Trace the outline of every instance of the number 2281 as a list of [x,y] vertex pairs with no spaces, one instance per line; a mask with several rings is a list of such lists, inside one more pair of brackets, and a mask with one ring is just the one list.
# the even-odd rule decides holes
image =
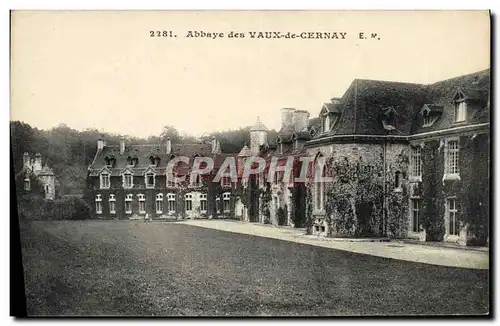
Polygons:
[[149,31],[150,35],[150,37],[174,37],[174,35],[172,31],[168,31],[165,30],[161,31]]

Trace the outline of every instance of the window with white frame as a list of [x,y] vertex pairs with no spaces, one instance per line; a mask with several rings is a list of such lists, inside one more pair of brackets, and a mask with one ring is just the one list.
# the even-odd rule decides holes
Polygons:
[[422,150],[421,146],[415,146],[411,148],[411,176],[416,177],[421,177],[422,175],[422,162],[421,158],[422,154],[421,150]]
[[456,199],[450,197],[447,201],[448,226],[448,234],[451,235],[459,235],[459,222],[457,219],[457,212],[458,212],[456,204]]
[[460,101],[462,102],[456,102],[455,105],[455,122],[461,122],[466,120],[466,113],[467,105],[465,101]]
[[230,193],[226,192],[227,193],[223,193],[223,211],[225,212],[229,212],[230,210]]
[[131,214],[132,212],[132,207],[133,195],[131,194],[127,194],[125,198],[125,213],[127,214]]
[[226,188],[231,187],[231,177],[229,176],[223,176],[221,179],[221,186]]
[[102,196],[99,194],[97,194],[95,199],[96,207],[96,213],[98,214],[102,214]]
[[319,178],[320,176],[324,176],[325,174],[324,157],[321,155],[319,155],[316,160],[315,165],[315,176],[314,180],[315,193],[314,197],[315,209],[320,211],[324,210],[325,192],[324,186],[324,182],[320,181]]
[[109,197],[109,206],[110,214],[116,214],[116,199],[114,194],[110,194]]
[[100,188],[103,189],[109,189],[110,187],[110,174],[108,173],[101,173],[100,176]]
[[168,211],[170,213],[175,213],[176,209],[176,195],[172,193],[169,193],[168,195],[167,193]]
[[200,211],[202,212],[206,212],[207,210],[207,194],[200,194]]
[[130,173],[124,173],[123,176],[123,187],[126,188],[132,188],[133,186],[133,175]]
[[30,186],[30,180],[31,179],[27,178],[25,179],[24,180],[24,190],[26,191],[30,191],[31,187]]
[[425,115],[424,116],[423,127],[427,127],[431,126],[434,122],[435,121],[435,117],[433,115],[427,114]]
[[326,114],[323,118],[323,132],[327,132],[330,131],[331,127],[331,119],[329,114]]
[[145,205],[145,195],[141,194],[138,194],[139,208],[139,212],[140,214],[144,214],[146,212]]
[[152,172],[147,172],[145,176],[145,180],[146,188],[154,188],[155,186],[155,174]]
[[446,165],[446,169],[445,169],[447,174],[459,174],[459,145],[458,140],[449,140],[447,143],[447,150]]
[[420,214],[421,200],[417,198],[413,198],[412,200],[411,198],[411,228],[412,232],[420,232]]
[[221,210],[220,197],[216,197],[216,212],[219,213],[220,213]]
[[156,213],[158,214],[162,214],[163,212],[163,195],[162,193],[158,193],[156,196],[156,202],[155,200],[156,206]]
[[192,207],[193,195],[191,194],[185,194],[185,211],[192,211]]

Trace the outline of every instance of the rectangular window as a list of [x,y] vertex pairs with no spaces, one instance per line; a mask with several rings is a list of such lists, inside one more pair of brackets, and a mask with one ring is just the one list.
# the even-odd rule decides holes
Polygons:
[[145,196],[143,194],[139,194],[138,196],[139,204],[139,212],[140,214],[144,214],[146,212],[145,205]]
[[421,200],[419,199],[412,199],[411,201],[411,205],[412,223],[411,228],[412,232],[420,232],[420,212]]
[[96,213],[98,214],[102,214],[102,198],[100,194],[99,194],[97,195],[96,196],[95,202],[96,204]]
[[446,173],[451,174],[459,174],[459,145],[458,141],[454,140],[452,141],[448,141],[447,159],[446,160],[447,164]]
[[123,177],[124,185],[123,183],[124,188],[131,188],[133,185],[133,178],[132,174],[128,173],[127,173],[123,175]]
[[216,199],[216,212],[219,213],[220,213],[221,209],[220,199],[218,196]]
[[168,203],[168,209],[169,213],[175,213],[176,209],[176,195],[174,194],[169,194],[167,195]]
[[449,235],[459,235],[459,231],[460,227],[459,228],[459,223],[457,220],[457,212],[456,199],[448,199],[447,207],[448,213],[448,231]]
[[225,212],[229,212],[230,210],[230,193],[224,193],[223,196],[223,211]]
[[411,175],[415,177],[421,177],[422,175],[422,167],[421,152],[422,148],[419,146],[414,146],[416,147],[412,147],[411,166]]
[[131,214],[132,212],[132,194],[130,194],[126,196],[125,201],[125,213],[127,214]]
[[192,194],[186,194],[185,197],[185,210],[188,211],[192,211]]
[[323,122],[323,128],[324,132],[326,132],[330,131],[330,117],[331,116],[327,115],[325,117],[324,115]]
[[24,190],[26,191],[30,191],[30,179],[25,179],[24,182]]
[[463,102],[457,102],[455,105],[455,122],[459,122],[467,120],[466,119],[466,113],[467,105],[465,101],[461,101]]
[[116,206],[114,201],[110,201],[109,203],[110,209],[110,214],[115,214],[116,212]]
[[146,175],[146,188],[154,188],[155,184],[155,175],[153,173],[149,173],[147,174]]
[[104,173],[100,175],[101,181],[100,188],[102,189],[106,189],[110,187],[110,175],[106,173]]
[[161,193],[156,195],[156,212],[157,214],[161,214],[163,211],[163,193],[162,195]]
[[207,195],[205,194],[201,194],[200,197],[200,211],[202,212],[206,212],[207,210]]
[[109,204],[110,214],[116,214],[116,202],[115,195],[113,194],[111,194],[109,198]]
[[425,115],[424,118],[423,127],[427,127],[432,125],[433,119],[434,118],[430,115]]

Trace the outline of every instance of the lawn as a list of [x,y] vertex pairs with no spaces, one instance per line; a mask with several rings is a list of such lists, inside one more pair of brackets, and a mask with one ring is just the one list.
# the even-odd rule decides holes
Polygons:
[[155,222],[148,224],[131,221],[61,221],[55,222],[22,222],[21,235],[28,315],[59,315],[208,316],[333,315],[442,314],[483,314],[488,312],[488,271],[463,269],[406,262],[258,237],[195,227],[172,222]]

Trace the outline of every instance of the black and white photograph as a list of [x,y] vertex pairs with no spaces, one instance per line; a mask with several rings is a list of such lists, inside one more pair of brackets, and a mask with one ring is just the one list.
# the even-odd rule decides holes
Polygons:
[[491,153],[491,13],[487,10],[398,11],[268,10],[11,10],[10,15],[10,89],[11,257],[18,257],[19,273],[10,272],[11,283],[24,301],[27,317],[301,317],[490,316],[492,308],[490,246],[492,242]]

